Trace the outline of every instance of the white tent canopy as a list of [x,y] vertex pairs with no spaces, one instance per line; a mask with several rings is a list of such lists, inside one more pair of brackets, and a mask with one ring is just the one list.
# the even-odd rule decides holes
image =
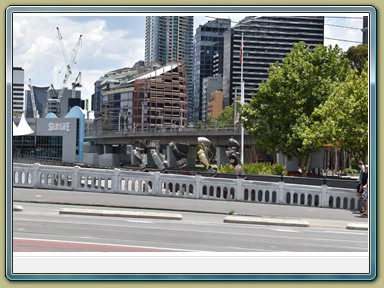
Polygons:
[[27,122],[23,113],[22,115],[18,126],[17,127],[13,121],[13,136],[22,136],[34,134],[34,132],[31,128]]

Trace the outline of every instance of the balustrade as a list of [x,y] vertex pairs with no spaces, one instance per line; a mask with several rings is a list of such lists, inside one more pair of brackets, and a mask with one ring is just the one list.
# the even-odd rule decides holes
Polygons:
[[357,200],[353,189],[336,188],[325,185],[318,186],[291,184],[280,181],[275,183],[240,179],[228,179],[216,177],[211,177],[165,174],[158,172],[144,172],[120,170],[121,169],[108,170],[74,167],[54,166],[37,164],[25,164],[13,163],[13,186],[17,187],[95,192],[146,195],[214,200],[229,201],[238,201],[256,203],[292,205],[315,207],[323,207],[341,209],[357,209]]

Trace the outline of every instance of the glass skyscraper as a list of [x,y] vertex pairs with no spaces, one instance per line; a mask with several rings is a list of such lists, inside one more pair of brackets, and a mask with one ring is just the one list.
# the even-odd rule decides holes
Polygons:
[[206,113],[206,105],[202,105],[210,99],[203,99],[202,86],[204,77],[223,75],[223,68],[222,64],[223,62],[224,40],[224,32],[231,27],[231,19],[216,19],[199,26],[196,30],[196,33],[194,39],[194,58],[193,77],[194,99],[194,114],[193,121],[196,122],[199,120],[205,120],[204,114]]
[[146,16],[146,23],[145,48],[145,62],[147,66],[156,65],[165,65],[173,61],[183,61],[185,65],[185,74],[187,91],[188,105],[188,119],[190,123],[191,117],[190,111],[193,111],[193,89],[192,80],[193,58],[193,16]]

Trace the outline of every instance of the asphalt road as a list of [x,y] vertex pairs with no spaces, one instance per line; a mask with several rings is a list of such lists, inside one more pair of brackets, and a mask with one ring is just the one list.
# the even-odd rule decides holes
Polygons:
[[[145,219],[122,217],[90,216],[78,215],[64,215],[59,213],[61,208],[76,207],[83,207],[78,205],[72,206],[61,204],[54,204],[15,202],[14,205],[23,205],[23,211],[13,212],[13,251],[18,252],[77,252],[81,251],[100,252],[144,252],[182,251],[227,252],[267,252],[282,251],[305,252],[368,252],[368,231],[347,230],[343,227],[287,227],[226,223],[222,222],[226,214],[214,213],[200,213],[181,211],[183,220]],[[107,208],[102,209],[112,210],[137,211],[137,208]],[[100,209],[99,207],[91,207],[91,209]],[[83,208],[90,209],[88,205]]]

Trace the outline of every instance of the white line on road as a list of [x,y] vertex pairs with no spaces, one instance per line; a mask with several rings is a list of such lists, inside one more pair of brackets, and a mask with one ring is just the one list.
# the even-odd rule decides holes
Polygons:
[[269,230],[280,232],[296,233],[300,233],[300,231],[289,229],[277,229],[273,228]]
[[155,222],[151,221],[139,220],[123,220],[126,222],[137,223],[141,223],[152,224]]
[[[50,242],[63,243],[84,244],[88,244],[104,246],[123,247],[137,248],[154,249],[172,250],[176,251],[189,252],[201,252],[198,250],[181,249],[171,248],[158,247],[148,246],[128,245],[112,244],[110,243],[92,242],[74,241],[62,240],[44,239],[36,238],[12,237],[15,240],[38,241],[43,242]],[[91,239],[93,238],[88,238]]]

